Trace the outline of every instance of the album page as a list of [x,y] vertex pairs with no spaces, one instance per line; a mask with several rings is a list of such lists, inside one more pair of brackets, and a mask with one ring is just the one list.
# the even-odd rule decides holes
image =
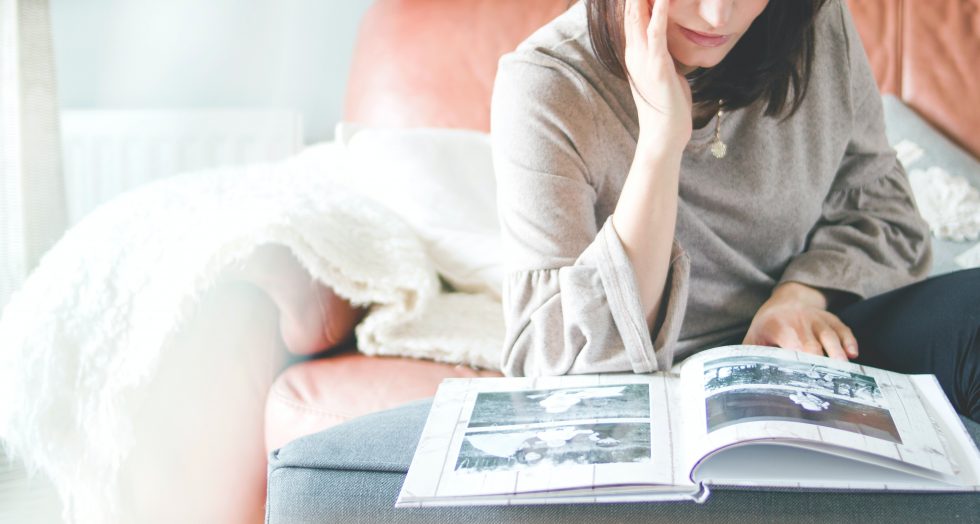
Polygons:
[[401,507],[443,505],[668,500],[689,500],[701,497],[700,488],[689,481],[689,472],[679,464],[684,454],[677,446],[676,393],[678,378],[665,374],[614,374],[529,378],[473,379],[448,379],[440,386],[397,505]]
[[[706,472],[694,473],[700,462],[720,451],[753,444],[754,448],[731,453],[729,471],[724,474],[726,483],[765,486],[785,485],[845,489],[884,489],[899,482],[906,488],[926,487],[917,477],[931,480],[925,484],[941,486],[954,481],[961,468],[950,446],[954,443],[936,421],[935,410],[928,405],[913,377],[799,352],[755,346],[732,346],[705,351],[687,360],[681,369],[681,395],[687,419],[685,441],[692,444],[686,451],[685,465],[692,470],[692,478],[704,480]],[[767,471],[760,462],[763,458],[773,467]],[[713,471],[717,472],[723,460],[717,459]],[[802,464],[798,467],[787,467],[793,460]]]

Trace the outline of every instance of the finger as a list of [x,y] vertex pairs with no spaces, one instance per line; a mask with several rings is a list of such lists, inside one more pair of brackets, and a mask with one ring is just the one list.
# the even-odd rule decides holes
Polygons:
[[817,356],[825,356],[824,348],[821,343],[814,338],[808,338],[803,343],[803,348],[802,352],[810,354]]
[[748,334],[742,341],[742,345],[767,346],[771,347],[779,345],[774,340],[766,339],[754,334]]
[[858,343],[855,336],[850,328],[846,325],[837,317],[833,316],[830,322],[831,327],[836,331],[844,349],[849,358],[853,359],[858,357],[859,351]]
[[[742,344],[747,345],[770,346],[768,347],[779,346],[778,339],[779,341],[780,328],[778,324],[769,322],[756,325],[751,325],[744,338]],[[792,334],[788,330],[787,333]]]
[[647,30],[647,35],[649,40],[653,43],[666,49],[666,38],[668,14],[670,0],[649,0],[653,3]]
[[784,325],[772,338],[774,344],[779,347],[797,351],[805,351],[804,345],[797,332],[797,331],[790,326]]
[[818,339],[828,357],[839,360],[847,361],[848,359],[842,346],[840,338],[837,332],[828,324],[822,321],[815,324],[814,328]]
[[637,45],[643,42],[650,19],[649,6],[649,0],[626,0],[624,7],[624,30],[627,48]]
[[812,328],[802,330],[804,331],[799,336],[802,343],[803,352],[820,356],[824,356],[824,349],[822,344],[817,339],[812,332]]

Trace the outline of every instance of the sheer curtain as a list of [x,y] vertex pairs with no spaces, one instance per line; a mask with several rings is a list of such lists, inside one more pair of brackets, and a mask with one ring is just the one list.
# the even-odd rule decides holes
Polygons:
[[57,97],[54,75],[53,54],[48,0],[0,0],[0,310],[4,306],[45,252],[61,235],[66,227],[66,198],[61,171]]

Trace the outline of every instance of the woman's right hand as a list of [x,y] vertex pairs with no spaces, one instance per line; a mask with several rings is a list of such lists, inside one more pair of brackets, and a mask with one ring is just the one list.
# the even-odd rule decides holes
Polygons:
[[657,152],[680,155],[690,139],[692,131],[692,94],[687,80],[677,69],[677,65],[668,50],[667,31],[669,0],[625,0],[624,15],[625,59],[633,97],[637,106],[640,132],[639,141],[641,146],[657,148]]

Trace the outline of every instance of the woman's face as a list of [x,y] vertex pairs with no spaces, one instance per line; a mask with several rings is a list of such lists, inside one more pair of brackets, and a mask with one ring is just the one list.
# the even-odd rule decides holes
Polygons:
[[767,5],[769,0],[671,0],[668,16],[667,38],[669,51],[681,68],[683,73],[688,73],[698,67],[710,68],[721,62]]

